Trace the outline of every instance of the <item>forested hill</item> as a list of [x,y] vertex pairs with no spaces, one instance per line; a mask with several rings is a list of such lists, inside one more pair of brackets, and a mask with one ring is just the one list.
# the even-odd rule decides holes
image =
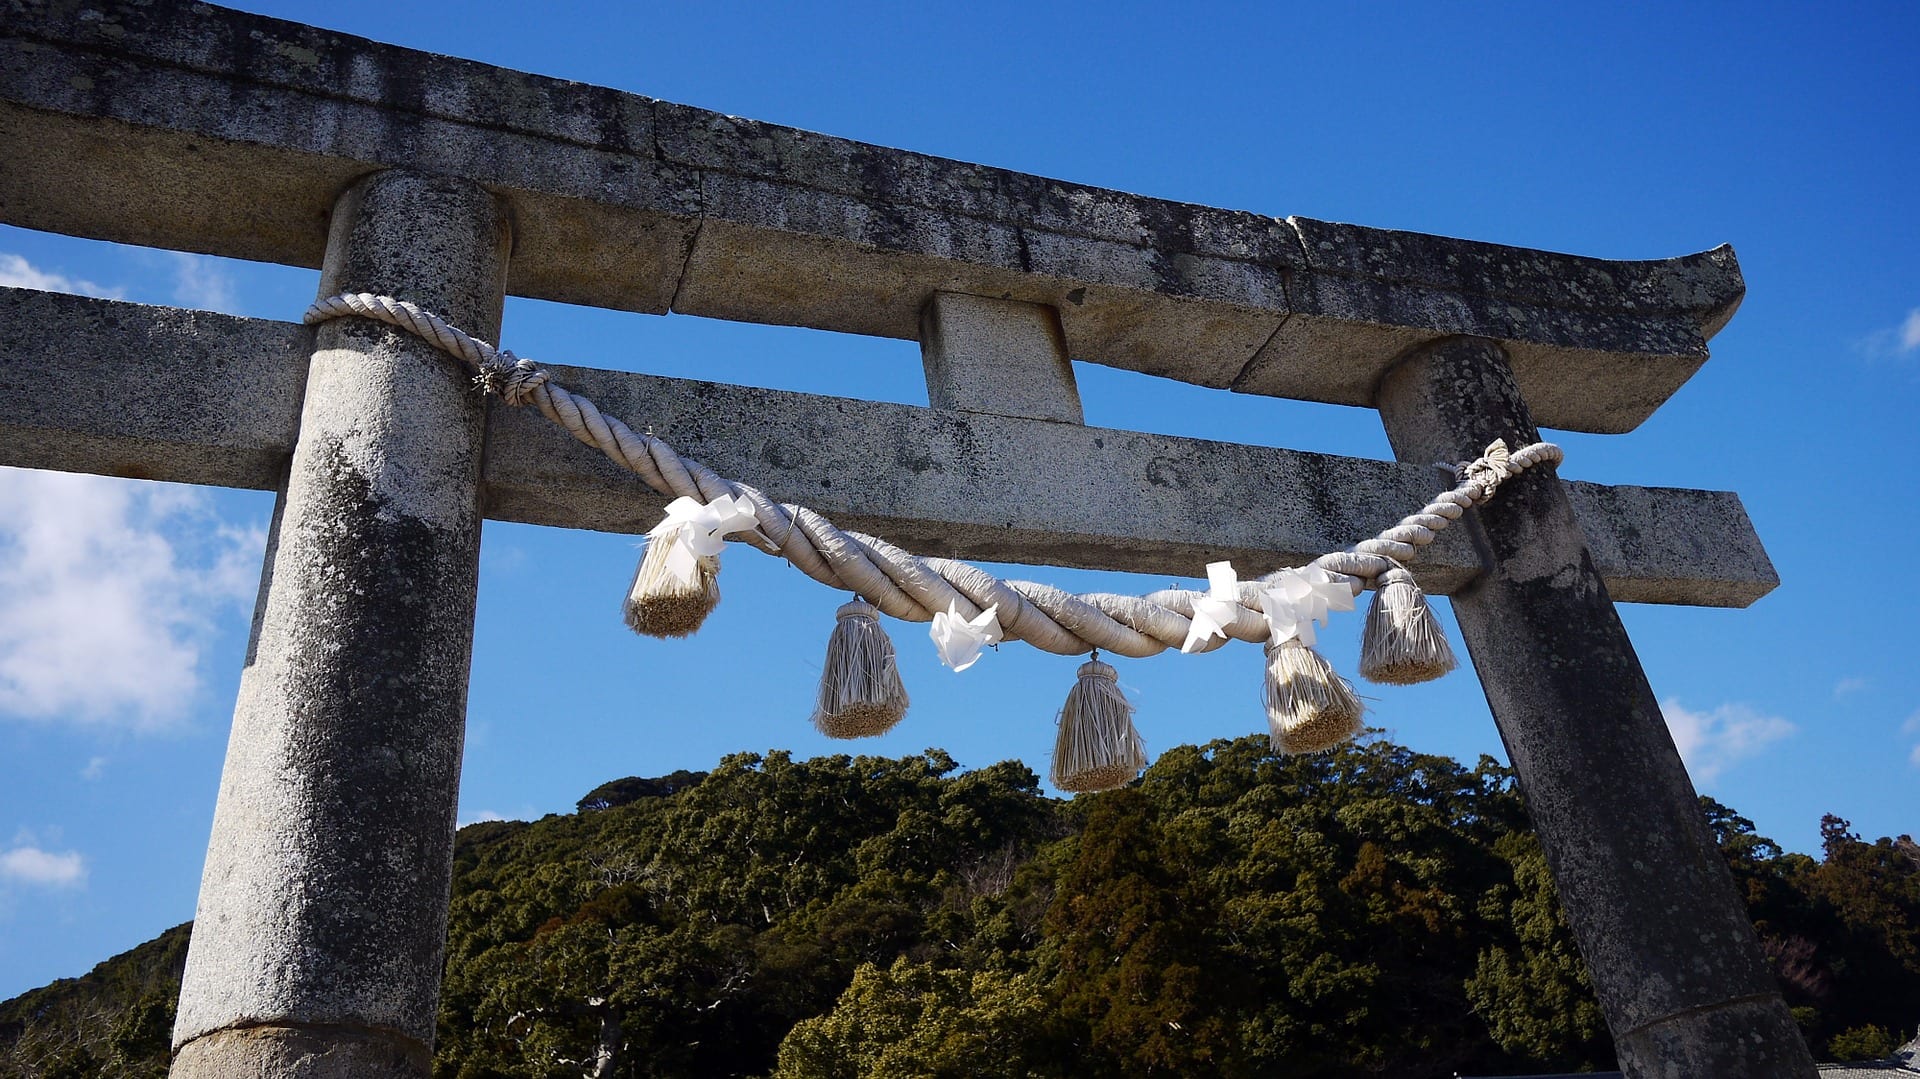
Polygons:
[[[1034,774],[1013,761],[964,774],[939,750],[902,759],[733,755],[709,773],[614,781],[588,794],[574,815],[469,826],[459,834],[436,1076],[915,1076],[1346,1075],[1441,1076],[1610,1066],[1610,1046],[1509,772],[1486,758],[1472,768],[1378,740],[1317,757],[1279,758],[1250,738],[1168,750],[1133,788],[1064,802],[1042,797]],[[1920,853],[1907,838],[1864,843],[1830,817],[1822,860],[1782,852],[1724,806],[1702,801],[1817,1056],[1876,1056],[1920,1016]],[[0,1004],[0,1069],[17,1076],[161,1075],[185,926],[92,972]]]

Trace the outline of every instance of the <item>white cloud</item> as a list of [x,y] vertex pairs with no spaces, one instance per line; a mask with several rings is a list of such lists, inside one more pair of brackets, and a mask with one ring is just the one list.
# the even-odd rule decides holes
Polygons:
[[463,828],[476,823],[495,821],[503,821],[509,819],[504,814],[491,810],[481,810],[458,817],[456,828]]
[[483,573],[496,574],[517,574],[529,564],[529,557],[525,548],[514,544],[502,544],[489,546],[483,541],[480,566]]
[[233,313],[236,305],[235,282],[216,260],[206,256],[169,251],[168,260],[173,277],[173,299],[175,303],[199,309]]
[[31,845],[21,845],[0,853],[0,880],[50,887],[84,887],[87,872],[84,858],[80,853],[72,851],[57,853],[46,851]]
[[100,477],[0,468],[0,716],[156,729],[180,719],[200,688],[200,655],[218,619],[252,599],[264,545],[264,530],[227,524],[213,513],[206,495],[190,488]]
[[1899,325],[1874,331],[1858,342],[1859,350],[1869,358],[1877,359],[1908,357],[1920,352],[1920,306],[1910,310],[1903,321]]
[[0,286],[24,288],[116,299],[124,297],[124,290],[101,286],[92,282],[38,269],[21,255],[0,252]]
[[[189,307],[238,314],[237,282],[221,260],[208,256],[177,252],[132,249],[134,265],[147,283],[140,290],[143,299],[156,300],[164,293],[173,303]],[[21,255],[0,252],[0,285],[117,299],[127,298],[127,288],[103,286],[94,282],[38,268]]]
[[1698,785],[1710,783],[1736,762],[1756,755],[1770,745],[1795,733],[1797,727],[1783,718],[1765,715],[1742,703],[1727,703],[1709,711],[1694,711],[1686,708],[1674,697],[1661,702],[1661,708],[1677,747],[1692,777]]
[[1834,698],[1838,699],[1866,689],[1869,685],[1868,680],[1862,677],[1847,677],[1839,680],[1835,685],[1833,691]]
[[80,771],[80,776],[83,780],[96,781],[103,777],[107,760],[105,756],[92,756],[86,766]]

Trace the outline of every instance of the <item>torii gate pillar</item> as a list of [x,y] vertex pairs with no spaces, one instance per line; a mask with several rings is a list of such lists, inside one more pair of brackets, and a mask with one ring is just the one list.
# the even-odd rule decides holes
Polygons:
[[[1765,962],[1639,661],[1589,552],[1564,488],[1551,470],[1530,470],[1504,484],[1497,499],[1475,512],[1493,566],[1451,601],[1610,1027],[1623,1071],[1634,1077],[1812,1077],[1815,1067]],[[1384,375],[1375,401],[1398,459],[1418,463],[1470,459],[1496,437],[1517,445],[1539,439],[1502,347],[1487,339],[1451,336],[1412,351]]]
[[[344,319],[318,329],[288,481],[280,494],[246,668],[243,673],[179,1005],[172,1076],[395,1079],[428,1075],[444,947],[477,579],[483,405],[431,345],[365,320]],[[388,170],[358,181],[336,202],[319,293],[365,291],[410,296],[490,338],[499,334],[509,242],[506,214],[491,194],[469,182]]]

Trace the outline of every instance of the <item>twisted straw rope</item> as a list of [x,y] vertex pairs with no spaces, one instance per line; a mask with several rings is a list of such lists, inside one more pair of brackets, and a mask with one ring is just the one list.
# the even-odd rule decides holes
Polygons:
[[[726,479],[650,435],[638,433],[558,384],[539,366],[473,337],[410,302],[365,293],[336,295],[313,304],[303,318],[309,326],[355,314],[411,332],[473,368],[477,386],[514,406],[532,405],[578,440],[596,448],[663,496],[691,496],[707,503],[723,495],[746,497],[754,506],[760,528],[732,538],[781,557],[818,582],[855,594],[893,617],[923,623],[952,605],[968,619],[994,605],[1004,634],[1056,654],[1071,655],[1097,650],[1141,658],[1184,644],[1199,591],[1168,589],[1137,597],[1102,592],[1074,595],[1037,582],[1003,581],[963,561],[917,556],[877,537],[842,530],[806,506],[775,502],[755,486]],[[1535,443],[1505,456],[1498,442],[1481,459],[1451,467],[1459,483],[1375,537],[1314,560],[1313,565],[1352,577],[1353,591],[1414,556],[1468,508],[1490,498],[1506,478],[1529,467],[1559,464],[1563,452],[1550,443]],[[1235,619],[1224,628],[1228,637],[1257,643],[1270,636],[1257,596],[1276,575],[1241,584]],[[1211,637],[1197,651],[1210,651],[1226,641]]]

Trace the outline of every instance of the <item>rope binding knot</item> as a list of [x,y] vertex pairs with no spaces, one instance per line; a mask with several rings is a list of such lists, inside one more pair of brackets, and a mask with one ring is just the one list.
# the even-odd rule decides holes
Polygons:
[[518,406],[524,404],[535,390],[549,381],[550,375],[531,360],[517,358],[510,350],[500,349],[495,360],[484,360],[478,364],[479,372],[473,379],[474,387],[484,394],[499,396],[509,405]]
[[1486,448],[1483,455],[1476,460],[1458,463],[1453,470],[1459,484],[1473,486],[1473,500],[1477,504],[1487,501],[1504,481],[1517,473],[1518,469],[1513,466],[1510,453],[1504,439],[1497,439]]

